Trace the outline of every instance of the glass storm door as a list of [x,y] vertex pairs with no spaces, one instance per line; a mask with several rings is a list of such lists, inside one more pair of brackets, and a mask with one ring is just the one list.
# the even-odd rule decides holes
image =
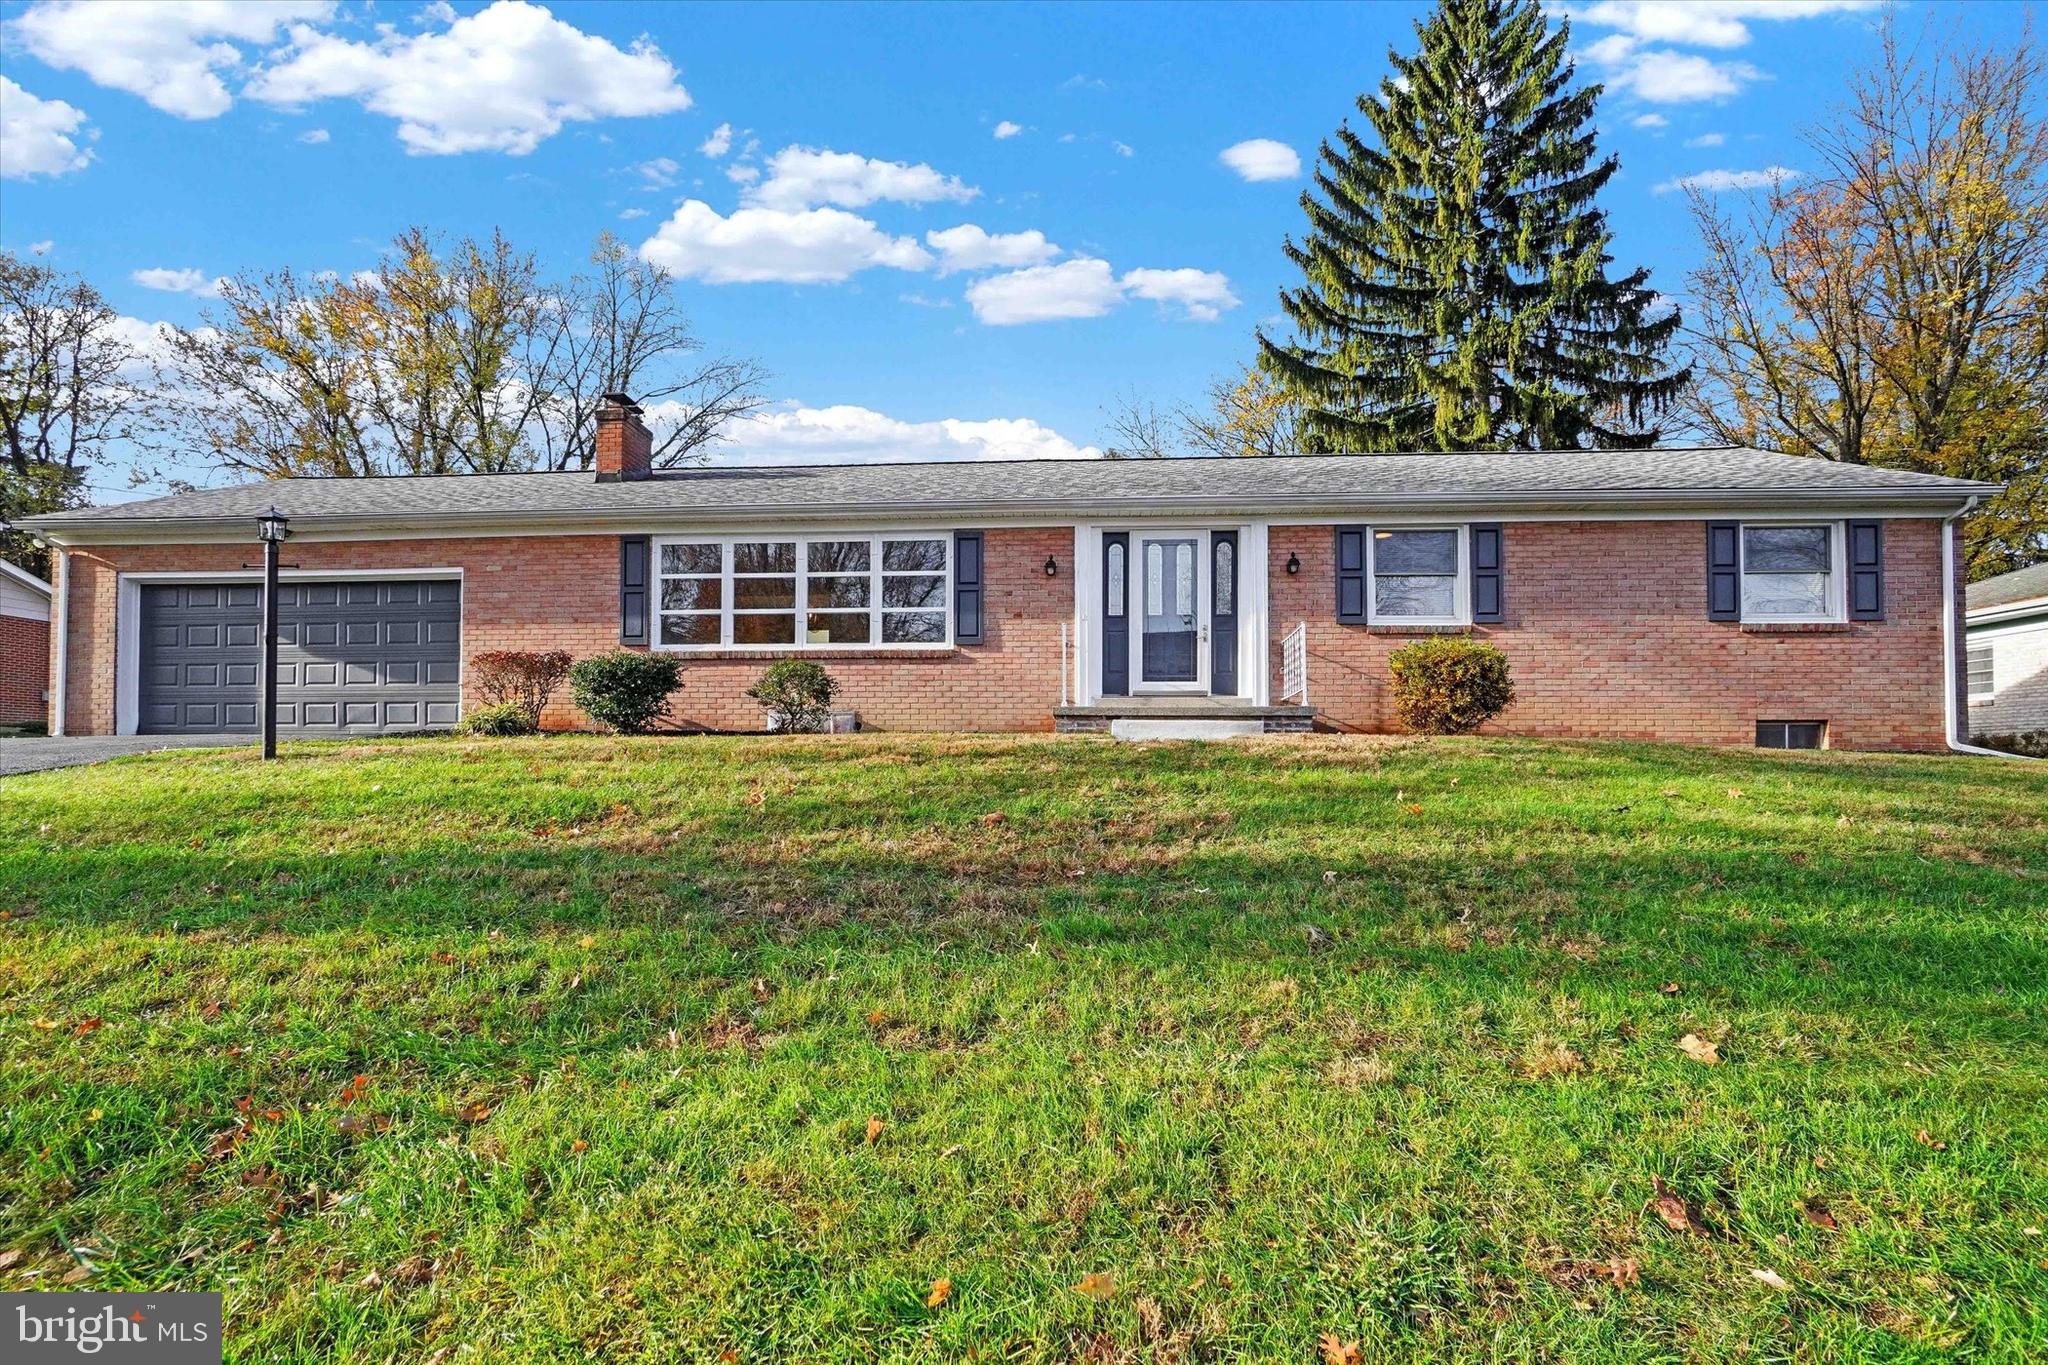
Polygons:
[[1165,690],[1194,689],[1203,685],[1206,602],[1203,544],[1206,537],[1190,532],[1138,536],[1136,584],[1140,630],[1138,683]]

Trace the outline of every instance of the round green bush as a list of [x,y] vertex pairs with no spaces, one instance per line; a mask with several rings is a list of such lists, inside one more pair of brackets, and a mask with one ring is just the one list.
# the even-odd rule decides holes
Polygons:
[[456,733],[463,735],[497,737],[510,737],[536,733],[537,727],[528,713],[527,707],[517,701],[504,701],[479,707],[465,714],[456,727]]
[[817,732],[828,727],[832,700],[838,692],[838,685],[820,665],[811,661],[787,659],[772,664],[755,685],[747,690],[746,695],[758,701],[768,713],[771,730],[787,733]]
[[620,733],[644,733],[669,713],[668,697],[680,686],[682,666],[680,660],[669,654],[635,652],[623,649],[577,661],[569,671],[571,694],[576,704],[594,720]]
[[1499,715],[1515,699],[1506,655],[1494,645],[1457,637],[1421,640],[1395,651],[1390,657],[1396,713],[1404,726],[1418,734],[1466,734]]

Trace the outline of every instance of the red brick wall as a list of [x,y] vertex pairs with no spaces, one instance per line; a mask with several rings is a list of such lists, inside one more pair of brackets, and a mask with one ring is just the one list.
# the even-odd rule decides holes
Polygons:
[[0,726],[46,720],[44,691],[47,686],[49,630],[48,622],[0,614]]
[[[839,706],[859,712],[865,725],[886,729],[953,730],[1049,729],[1059,694],[1060,623],[1072,617],[1071,577],[1045,578],[1042,565],[1050,553],[1071,571],[1073,530],[1063,527],[986,532],[985,645],[928,655],[812,651],[843,685]],[[369,568],[393,570],[458,567],[464,570],[464,657],[489,649],[569,649],[579,657],[618,647],[618,539],[613,535],[288,543],[286,561],[306,569]],[[67,728],[74,734],[110,733],[114,730],[117,573],[234,570],[252,558],[252,549],[238,545],[84,547],[68,550],[71,652]],[[763,720],[758,705],[743,695],[771,660],[762,657],[686,657],[683,687],[674,702],[678,722],[715,728],[759,729]],[[568,701],[565,687],[542,720],[550,728],[575,728],[585,719]]]
[[[1506,623],[1472,628],[1473,636],[1498,644],[1510,657],[1518,699],[1492,728],[1502,732],[1568,737],[1648,738],[1718,744],[1751,745],[1757,719],[1827,720],[1832,747],[1933,749],[1944,747],[1940,543],[1938,520],[1886,522],[1886,620],[1838,627],[1746,627],[1707,620],[1704,531],[1701,521],[1509,523],[1506,527]],[[1394,728],[1386,656],[1412,638],[1334,622],[1334,528],[1275,526],[1270,533],[1272,668],[1276,696],[1279,688],[1278,640],[1299,621],[1309,622],[1311,700],[1327,722],[1367,732]],[[1290,553],[1300,555],[1301,572],[1290,578],[1283,568]]]

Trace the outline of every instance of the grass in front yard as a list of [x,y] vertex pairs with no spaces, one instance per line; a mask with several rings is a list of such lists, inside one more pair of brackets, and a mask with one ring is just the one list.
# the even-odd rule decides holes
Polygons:
[[0,1285],[223,1289],[233,1360],[1318,1359],[1318,1337],[1370,1359],[2041,1359],[2048,1329],[2048,771],[1986,759],[1779,755],[1516,741],[1319,741],[1206,745],[877,737],[825,740],[543,740],[290,747],[269,767],[240,754],[171,754],[0,782]]

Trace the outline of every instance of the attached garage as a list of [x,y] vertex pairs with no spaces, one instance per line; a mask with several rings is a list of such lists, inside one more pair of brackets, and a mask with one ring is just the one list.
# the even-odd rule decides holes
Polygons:
[[[279,734],[304,738],[446,728],[456,724],[460,710],[461,584],[457,579],[288,581],[280,585],[278,700]],[[237,580],[208,582],[145,582],[139,584],[136,729],[143,734],[254,732],[260,723],[261,585]]]

